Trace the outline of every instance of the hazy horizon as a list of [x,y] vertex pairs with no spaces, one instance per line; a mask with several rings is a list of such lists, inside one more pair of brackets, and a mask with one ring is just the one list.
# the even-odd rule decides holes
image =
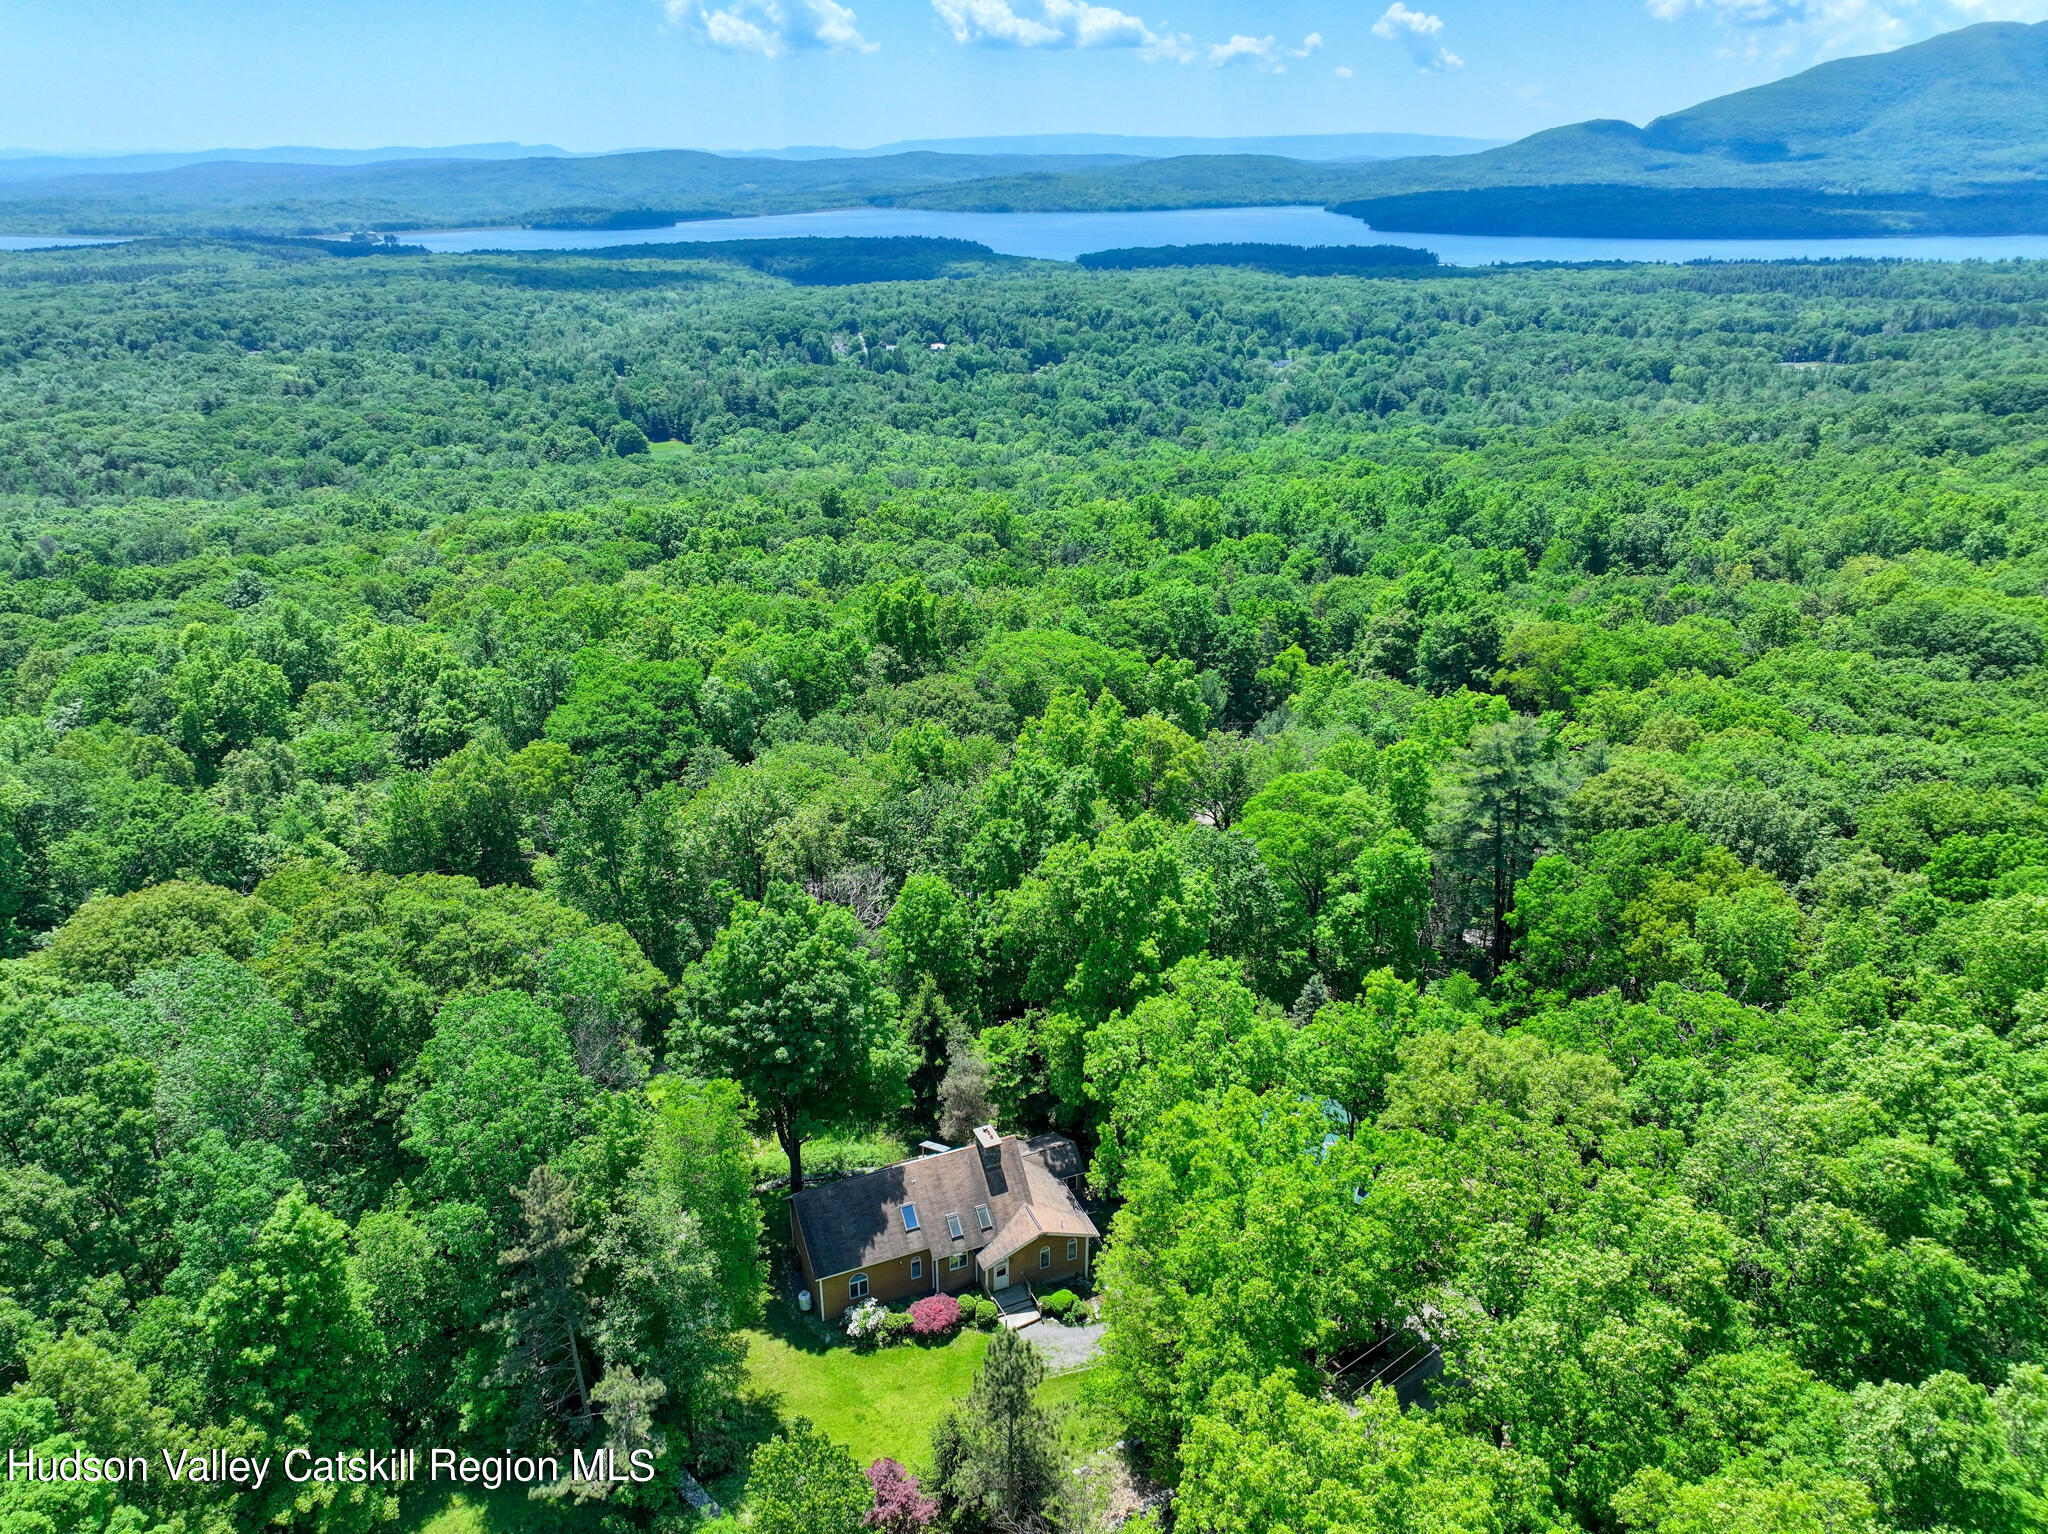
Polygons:
[[[1352,139],[1409,139],[1484,146],[1507,141],[1499,138],[1390,129],[1367,129],[1295,134],[1246,135],[1234,134],[1098,133],[1083,130],[882,140],[872,143],[715,145],[702,143],[637,143],[590,149],[570,149],[557,144],[508,141],[425,144],[213,144],[147,148],[53,149],[30,145],[0,146],[0,161],[35,159],[95,161],[193,156],[251,155],[280,160],[294,152],[356,159],[448,156],[452,158],[594,158],[615,155],[680,151],[732,157],[817,156],[836,153],[864,156],[950,146],[1028,144],[1055,139],[1126,141],[1134,145],[1167,143],[1224,144]],[[1077,152],[1019,148],[1010,153]],[[993,150],[960,148],[951,152],[986,153]]]
[[7,7],[9,46],[0,60],[0,139],[16,154],[95,157],[277,146],[455,146],[516,142],[587,154],[660,146],[747,153],[768,146],[873,147],[902,141],[1063,133],[1226,138],[1381,132],[1505,139],[1596,116],[1639,122],[1839,56],[1893,48],[1977,21],[2048,19],[2048,0],[1861,0],[1855,5],[1772,4],[1751,0],[1474,0],[1338,7],[1325,0],[1125,0],[1129,8],[1048,0],[517,0],[488,8],[473,0],[428,7],[370,0],[341,15],[305,0],[202,0],[174,12],[129,0],[80,0],[70,7]]

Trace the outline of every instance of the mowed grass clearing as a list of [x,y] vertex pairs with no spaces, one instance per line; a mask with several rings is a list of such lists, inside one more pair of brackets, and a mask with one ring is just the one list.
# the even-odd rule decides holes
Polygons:
[[[864,1352],[836,1339],[826,1342],[816,1329],[785,1323],[747,1334],[746,1378],[742,1388],[742,1434],[756,1447],[794,1416],[806,1416],[833,1440],[845,1445],[863,1466],[883,1457],[894,1458],[921,1474],[929,1472],[931,1431],[937,1422],[969,1393],[991,1334],[969,1330],[936,1347],[910,1343]],[[521,1488],[494,1493],[476,1492],[408,1498],[398,1528],[405,1534],[570,1534],[598,1528],[598,1510],[528,1500]],[[1084,1454],[1106,1445],[1116,1436],[1112,1421],[1092,1406],[1085,1392],[1088,1370],[1049,1377],[1038,1393],[1039,1401],[1064,1413],[1069,1443]],[[744,1508],[746,1496],[745,1464],[706,1487],[727,1508]]]
[[827,1347],[792,1345],[788,1334],[749,1333],[746,1391],[779,1420],[808,1417],[834,1441],[845,1444],[863,1466],[885,1456],[918,1468],[928,1465],[931,1430],[968,1392],[989,1341],[988,1334],[969,1330],[936,1347],[909,1343],[864,1353],[844,1344]]
[[[992,1334],[968,1330],[937,1346],[907,1343],[872,1351],[859,1350],[814,1326],[777,1315],[771,1308],[769,1329],[750,1333],[742,1402],[758,1442],[795,1416],[807,1417],[865,1467],[880,1457],[894,1458],[922,1476],[930,1470],[930,1436],[938,1421],[968,1394]],[[1068,1441],[1082,1454],[1105,1446],[1116,1438],[1116,1424],[1086,1393],[1087,1370],[1051,1377],[1039,1388],[1038,1400],[1063,1413]],[[726,1506],[744,1507],[746,1476],[744,1467],[707,1488]]]
[[523,1488],[505,1488],[495,1492],[475,1490],[465,1492],[431,1491],[403,1498],[397,1529],[402,1534],[585,1534],[597,1534],[602,1509],[577,1507],[560,1502],[531,1500]]

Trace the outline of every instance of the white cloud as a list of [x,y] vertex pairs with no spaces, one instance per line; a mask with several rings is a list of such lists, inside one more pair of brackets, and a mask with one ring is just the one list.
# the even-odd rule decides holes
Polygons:
[[1311,33],[1298,48],[1282,45],[1273,37],[1256,38],[1240,34],[1232,37],[1228,42],[1212,45],[1207,52],[1208,61],[1215,68],[1239,62],[1250,63],[1263,72],[1278,74],[1286,72],[1286,60],[1306,58],[1320,49],[1323,41],[1320,35]]
[[775,58],[797,51],[873,52],[878,47],[860,33],[854,11],[834,0],[663,0],[670,21],[718,49]]
[[1334,71],[1335,77],[1347,80],[1354,78],[1354,70],[1349,66],[1337,66]]
[[1425,71],[1444,71],[1463,67],[1463,60],[1444,46],[1440,40],[1444,24],[1440,16],[1410,9],[1399,0],[1395,0],[1371,29],[1376,36],[1404,44],[1417,67]]
[[933,9],[958,43],[994,47],[1064,49],[1131,48],[1152,56],[1184,61],[1192,55],[1187,37],[1153,31],[1139,16],[1082,0],[1024,0],[1021,12],[1010,0],[932,0]]
[[1703,16],[1741,37],[1743,46],[1727,51],[1738,57],[1789,57],[1803,53],[1823,57],[1895,47],[1964,25],[1996,20],[2033,21],[2048,19],[2048,0],[1645,0],[1645,8],[1656,19],[1675,22],[1691,16]]

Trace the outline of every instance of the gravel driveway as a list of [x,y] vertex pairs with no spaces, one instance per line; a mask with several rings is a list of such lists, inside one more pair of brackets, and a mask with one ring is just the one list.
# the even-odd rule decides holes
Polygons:
[[1099,1353],[1106,1326],[1100,1323],[1079,1327],[1069,1327],[1050,1320],[1043,1320],[1022,1333],[1043,1354],[1049,1373],[1064,1373],[1086,1367],[1094,1362]]

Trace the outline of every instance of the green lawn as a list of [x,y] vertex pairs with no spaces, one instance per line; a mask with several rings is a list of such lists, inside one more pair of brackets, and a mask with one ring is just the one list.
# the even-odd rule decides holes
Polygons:
[[656,457],[679,456],[689,452],[689,444],[679,441],[660,441],[649,443],[649,453]]
[[[743,1398],[752,1438],[763,1441],[791,1416],[807,1416],[833,1440],[845,1444],[863,1466],[883,1456],[896,1459],[921,1474],[929,1470],[931,1429],[970,1389],[991,1334],[967,1330],[939,1347],[908,1343],[874,1351],[855,1350],[837,1331],[793,1314],[784,1304],[770,1303],[766,1329],[750,1333]],[[1040,1400],[1067,1412],[1069,1440],[1084,1453],[1104,1446],[1117,1437],[1115,1422],[1086,1395],[1087,1370],[1050,1378],[1040,1390]],[[744,1503],[745,1475],[743,1468],[707,1488],[723,1505]]]
[[[970,1389],[990,1334],[968,1330],[940,1346],[905,1344],[870,1352],[857,1351],[834,1332],[786,1313],[786,1307],[771,1303],[768,1329],[749,1333],[740,1432],[753,1445],[767,1441],[791,1416],[806,1416],[865,1465],[881,1457],[895,1458],[922,1474],[928,1470],[931,1429]],[[594,1515],[528,1501],[522,1492],[425,1497],[407,1502],[399,1527],[404,1534],[567,1534],[597,1527]],[[1087,1370],[1047,1379],[1038,1396],[1046,1405],[1065,1410],[1069,1441],[1082,1454],[1101,1448],[1116,1438],[1115,1423],[1086,1394]],[[719,1503],[731,1508],[745,1503],[745,1465],[707,1486]]]
[[942,1346],[907,1344],[864,1353],[846,1345],[820,1346],[790,1329],[777,1334],[751,1333],[747,1364],[748,1390],[776,1418],[807,1416],[834,1440],[846,1444],[863,1465],[887,1456],[916,1467],[928,1461],[931,1428],[970,1389],[989,1335],[965,1331]]
[[397,1529],[403,1534],[585,1534],[596,1534],[600,1518],[596,1511],[529,1499],[523,1489],[506,1489],[496,1492],[453,1492],[443,1489],[404,1497]]

